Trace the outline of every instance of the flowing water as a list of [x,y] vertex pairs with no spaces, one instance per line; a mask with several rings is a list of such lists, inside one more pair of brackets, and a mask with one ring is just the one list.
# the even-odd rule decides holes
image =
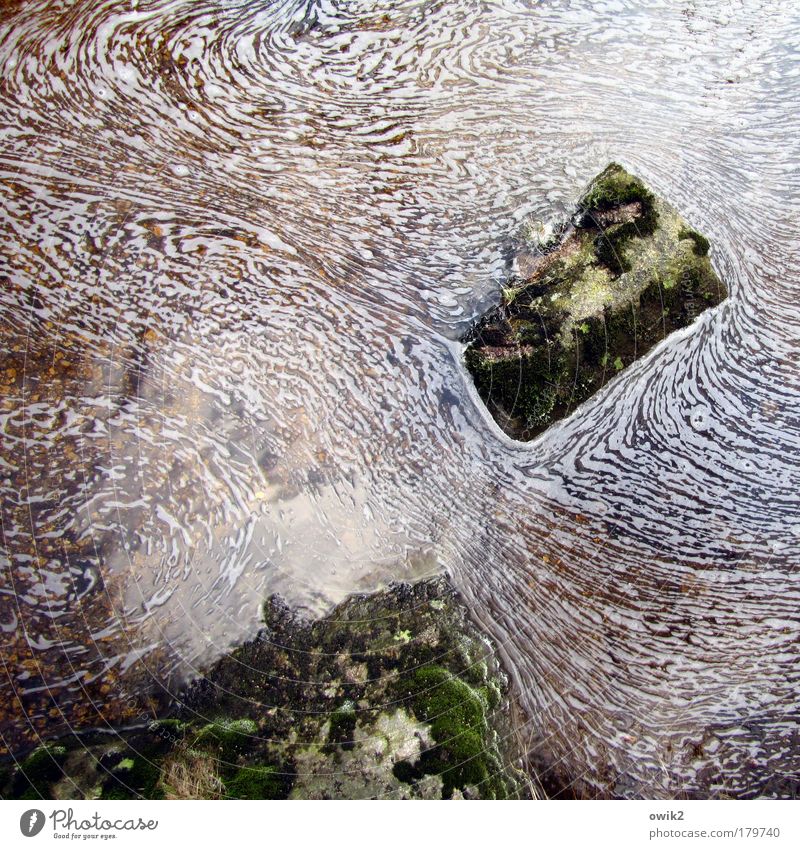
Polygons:
[[[318,613],[351,592],[448,569],[501,651],[518,685],[536,759],[579,794],[653,795],[795,793],[800,767],[799,485],[800,315],[800,7],[768,0],[555,2],[314,2],[251,0],[67,0],[33,3],[0,2],[0,141],[2,508],[3,741],[14,748],[67,727],[130,721],[141,708],[141,681],[171,686],[258,628],[260,599],[274,590]],[[712,262],[730,289],[730,300],[638,362],[575,414],[529,445],[510,442],[486,415],[461,364],[461,334],[499,294],[506,241],[525,221],[560,219],[592,176],[613,159],[638,174],[712,241]]]

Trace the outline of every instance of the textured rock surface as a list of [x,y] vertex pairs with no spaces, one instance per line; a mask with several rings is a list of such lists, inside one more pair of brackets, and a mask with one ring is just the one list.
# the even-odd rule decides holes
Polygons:
[[500,305],[489,313],[467,337],[466,364],[485,403],[500,426],[514,438],[529,440],[577,407],[612,378],[676,329],[687,326],[704,310],[721,302],[728,294],[709,263],[707,240],[687,225],[673,208],[650,192],[641,181],[613,163],[590,184],[569,224],[547,241],[529,240],[515,255],[511,276]]
[[515,765],[524,761],[508,717],[506,683],[491,646],[469,620],[455,593],[443,578],[347,599],[324,620],[309,622],[298,619],[276,598],[265,605],[265,628],[258,637],[227,656],[188,689],[177,713],[139,730],[62,739],[33,752],[18,767],[9,762],[0,776],[0,789],[4,798],[507,798],[533,795],[532,787]]

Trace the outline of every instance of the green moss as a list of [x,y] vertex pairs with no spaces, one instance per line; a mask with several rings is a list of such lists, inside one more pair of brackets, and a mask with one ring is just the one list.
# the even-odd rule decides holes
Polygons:
[[483,701],[474,689],[443,667],[435,666],[426,666],[414,672],[410,678],[415,697],[413,704],[415,712],[420,719],[431,723],[435,734],[447,727],[463,727],[471,729],[479,729],[483,726],[485,706]]
[[581,227],[594,227],[597,223],[595,213],[605,212],[626,204],[637,203],[640,210],[634,219],[604,227],[594,241],[596,259],[614,275],[620,275],[630,270],[632,266],[626,255],[626,248],[633,238],[645,238],[655,231],[658,221],[655,198],[639,179],[629,174],[619,165],[612,163],[594,181],[580,203],[583,213]]
[[470,653],[476,649],[472,644],[467,644],[464,648],[464,662],[468,665],[460,675],[467,683],[476,688],[480,689],[486,681],[488,676],[488,667],[485,661],[481,660],[470,662]]
[[187,727],[186,723],[177,719],[162,719],[153,721],[147,729],[153,734],[161,736],[170,736],[177,737],[183,735]]
[[582,199],[580,205],[585,212],[604,211],[626,204],[635,202],[641,204],[645,216],[654,214],[654,196],[639,179],[630,174],[621,166],[616,163],[611,163],[601,174],[597,176]]
[[142,798],[151,799],[163,798],[158,786],[160,775],[160,768],[158,764],[152,761],[147,757],[142,755],[124,759],[112,770],[112,774],[104,783],[100,798],[106,800],[118,800]]
[[564,382],[566,360],[559,356],[551,357],[549,349],[538,349],[531,355],[519,355],[501,359],[491,360],[484,358],[479,349],[468,349],[465,361],[473,376],[477,389],[489,407],[500,411],[502,415],[520,419],[527,428],[537,428],[549,422],[559,398],[559,387]]
[[477,785],[484,794],[492,796],[502,795],[502,783],[495,778],[498,766],[485,740],[487,703],[480,693],[442,667],[428,666],[419,669],[405,680],[404,685],[412,697],[412,706],[417,718],[431,725],[431,733],[437,745],[423,753],[418,767],[425,773],[440,775],[443,780],[445,797],[450,797],[455,789],[462,789],[468,785]]
[[639,216],[632,220],[605,228],[595,239],[595,249],[598,262],[605,266],[613,275],[620,275],[631,270],[632,264],[626,256],[626,250],[631,240],[635,238],[645,238],[653,233],[656,227],[657,219],[654,208],[650,207]]
[[47,798],[52,795],[50,791],[51,785],[63,776],[62,768],[66,755],[66,749],[62,746],[47,745],[38,748],[23,761],[15,777],[13,791],[16,797],[22,799],[38,799],[43,797]]
[[679,240],[691,240],[693,243],[693,251],[695,255],[701,257],[707,255],[710,249],[710,243],[706,238],[696,231],[692,229],[685,228],[680,230],[678,237]]
[[499,707],[501,700],[501,692],[499,687],[495,682],[491,681],[487,683],[488,684],[480,689],[481,694],[486,702],[489,709],[493,710]]
[[261,766],[253,767],[247,766],[239,769],[224,781],[227,796],[234,799],[258,800],[271,799],[279,799],[287,797],[285,783],[275,767],[271,766]]
[[628,223],[607,230],[598,235],[595,242],[595,250],[598,261],[614,275],[618,276],[630,270],[632,265],[625,255],[625,249],[630,239],[637,234],[634,228]]
[[357,718],[355,706],[352,702],[346,701],[330,715],[330,730],[328,739],[330,744],[335,745],[341,745],[343,749],[350,750],[355,746],[353,741]]
[[225,758],[231,758],[243,751],[253,743],[253,738],[258,734],[258,726],[252,719],[234,719],[223,718],[208,724],[200,729],[194,741],[193,745],[197,747],[215,751]]
[[[642,291],[639,301],[639,311],[638,332],[644,344],[651,344],[670,332],[688,325],[707,307],[718,303],[725,297],[725,292],[715,274],[708,258],[691,253],[684,253],[671,264],[664,275],[656,279]],[[653,332],[654,326],[658,333]]]

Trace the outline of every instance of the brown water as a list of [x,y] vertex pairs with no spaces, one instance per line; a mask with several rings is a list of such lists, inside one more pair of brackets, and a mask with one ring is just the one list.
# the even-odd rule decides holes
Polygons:
[[[503,649],[530,718],[535,754],[581,792],[644,795],[786,792],[800,771],[797,725],[800,708],[799,449],[800,10],[775,2],[358,2],[4,2],[0,4],[0,269],[3,577],[0,589],[5,743],[15,747],[68,727],[136,720],[147,688],[172,687],[258,627],[259,602],[272,590],[317,613],[352,591],[447,569]],[[509,442],[487,416],[462,367],[459,336],[499,293],[507,238],[526,222],[559,220],[590,177],[613,158],[640,176],[713,241],[712,262],[731,290],[730,300],[637,363],[578,412],[529,445]]]

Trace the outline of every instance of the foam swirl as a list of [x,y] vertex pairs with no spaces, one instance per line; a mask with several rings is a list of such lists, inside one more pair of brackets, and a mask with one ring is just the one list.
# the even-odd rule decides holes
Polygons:
[[[210,0],[4,3],[0,27],[2,408],[3,577],[0,592],[8,703],[15,706],[0,730],[12,747],[61,727],[135,719],[134,680],[170,686],[257,628],[259,600],[273,590],[317,611],[355,590],[444,568],[452,573],[488,630],[499,639],[535,732],[530,747],[544,769],[583,795],[786,794],[800,770],[793,737],[798,706],[798,378],[800,154],[796,103],[800,18],[796,10],[757,0],[711,3],[458,2],[454,3]],[[530,445],[512,444],[482,412],[453,342],[494,296],[503,271],[503,242],[524,218],[559,218],[591,175],[613,158],[641,176],[713,241],[712,260],[731,291],[730,301],[635,364],[576,414]]]

